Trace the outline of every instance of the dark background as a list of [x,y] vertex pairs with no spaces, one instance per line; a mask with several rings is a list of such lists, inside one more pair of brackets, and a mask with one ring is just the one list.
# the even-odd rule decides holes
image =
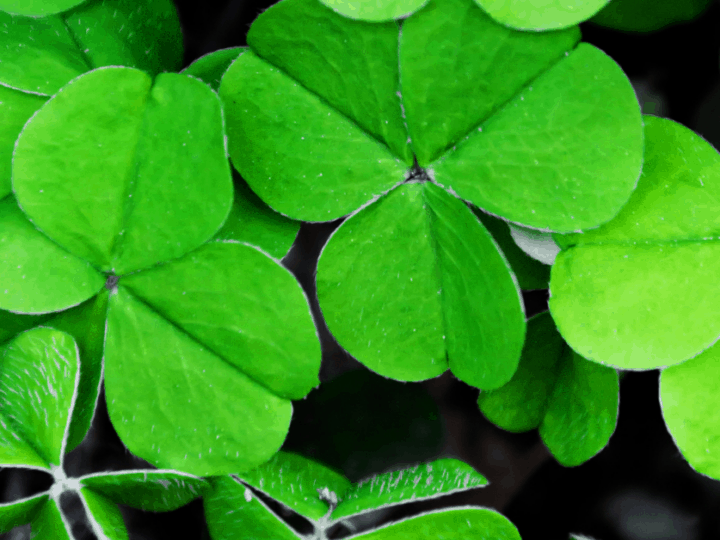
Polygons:
[[[606,449],[582,466],[564,469],[548,453],[535,431],[523,434],[506,433],[486,421],[477,408],[478,390],[459,382],[450,373],[419,384],[403,384],[374,375],[348,356],[334,341],[320,319],[314,289],[314,271],[319,251],[339,222],[304,225],[284,264],[295,273],[311,299],[323,344],[322,386],[296,405],[286,449],[298,451],[340,469],[353,481],[372,473],[442,456],[464,459],[490,480],[489,487],[370,515],[361,528],[435,508],[459,505],[480,505],[498,509],[517,526],[523,539],[567,539],[570,531],[603,540],[720,539],[720,483],[694,472],[680,455],[664,425],[658,401],[658,371],[626,373],[621,383],[619,424]],[[617,61],[632,81],[645,112],[671,118],[697,131],[717,147],[720,142],[720,5],[714,3],[699,19],[649,34],[628,34],[586,23],[581,25],[584,40],[599,47]],[[253,19],[275,1],[227,0],[176,0],[185,35],[185,65],[213,50],[245,44],[245,36]],[[67,467],[72,476],[94,471],[145,467],[144,463],[129,454],[113,431],[102,400],[91,430],[84,443],[68,456]],[[207,539],[200,500],[172,513],[156,514],[122,508],[132,540],[179,539]],[[49,488],[49,478],[41,473],[0,469],[0,501],[12,500]],[[77,539],[92,538],[71,496],[62,502],[72,517]],[[524,293],[528,317],[547,308],[547,290]],[[0,537],[13,540],[29,538],[27,526]],[[302,521],[290,518],[292,524],[308,533]],[[346,535],[349,530],[340,528],[332,536]]]

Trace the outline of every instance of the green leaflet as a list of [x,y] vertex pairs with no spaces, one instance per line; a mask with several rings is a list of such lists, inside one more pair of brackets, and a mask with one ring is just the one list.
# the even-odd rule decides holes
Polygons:
[[581,23],[594,15],[611,0],[476,0],[480,6],[499,22],[513,28],[537,31],[564,28]]
[[[318,263],[317,284],[319,302],[329,328],[346,349],[368,367],[385,376],[405,380],[421,380],[440,375],[449,366],[457,377],[471,385],[488,389],[500,386],[509,380],[517,365],[524,336],[524,315],[519,293],[507,265],[488,232],[465,205],[433,183],[405,183],[383,198],[347,219],[330,239]],[[379,258],[385,259],[382,267],[375,264]]]
[[82,502],[93,533],[97,536],[98,540],[129,540],[129,536],[119,509],[115,504],[105,497],[86,488],[82,488],[79,492],[79,496]]
[[79,379],[79,352],[72,337],[54,329],[41,327],[26,331],[1,348],[0,393],[3,402],[0,411],[0,463],[4,466],[25,466],[50,470],[61,466],[67,442],[67,434],[77,394]]
[[125,471],[114,473],[98,473],[85,476],[78,480],[88,490],[100,495],[115,503],[154,512],[162,512],[175,510],[200,496],[210,488],[209,484],[203,479],[177,471],[167,470],[143,470],[139,471]]
[[697,17],[711,4],[711,0],[686,0],[679,2],[675,0],[612,0],[609,4],[590,20],[599,25],[630,32],[649,32],[660,29],[673,24],[689,21]]
[[256,246],[274,258],[281,259],[288,253],[300,229],[300,222],[286,217],[273,210],[252,191],[242,179],[238,179],[235,183],[234,199],[232,208],[228,217],[221,229],[216,233],[213,239],[218,240],[234,240]]
[[[211,237],[227,217],[232,186],[224,149],[220,104],[215,94],[199,81],[178,74],[161,74],[154,83],[145,73],[129,68],[105,68],[93,71],[75,80],[49,101],[25,128],[16,145],[13,168],[13,188],[22,208],[39,228],[68,251],[107,272],[123,274],[187,253]],[[97,102],[93,107],[87,107],[87,102]]]
[[552,269],[549,306],[558,329],[570,346],[585,358],[625,369],[650,369],[679,363],[698,354],[713,344],[720,334],[720,308],[716,277],[720,267],[716,240],[720,237],[719,199],[720,157],[712,146],[688,129],[669,120],[646,116],[646,138],[645,165],[637,189],[616,218],[599,228],[572,235],[555,235],[555,240],[562,248]]
[[[220,89],[221,98],[234,106],[226,107],[229,153],[233,163],[254,191],[275,210],[292,218],[308,221],[327,221],[346,215],[403,180],[406,167],[382,144],[287,75],[251,52],[245,52],[233,63],[224,76]],[[254,158],[257,151],[274,157],[261,161]],[[293,103],[293,108],[287,108],[286,103]]]
[[605,447],[616,426],[618,408],[619,380],[615,370],[587,361],[572,351],[560,337],[548,312],[544,312],[528,320],[528,332],[519,367],[511,381],[497,390],[480,393],[478,405],[485,416],[501,428],[516,432],[539,428],[542,440],[563,466],[577,466],[588,460]]
[[629,82],[618,65],[599,50],[588,44],[581,44],[569,56],[541,75],[474,131],[452,151],[430,165],[429,169],[438,183],[454,190],[459,196],[492,213],[537,229],[568,232],[595,226],[614,217],[634,190],[641,167],[643,136],[637,99]]
[[230,476],[218,476],[210,479],[214,489],[203,498],[204,509],[210,535],[213,540],[248,540],[264,538],[271,538],[275,540],[298,540],[302,538],[288,526],[245,486]]
[[13,502],[9,503],[0,504],[0,534],[8,532],[15,527],[27,524],[31,522],[37,513],[48,500],[48,496],[45,492],[37,495]]
[[472,211],[491,234],[494,240],[498,245],[509,264],[518,282],[520,289],[525,290],[545,289],[549,288],[550,266],[528,256],[516,243],[511,234],[511,230],[508,223],[485,212],[476,207],[471,207]]
[[434,540],[440,538],[450,540],[520,540],[520,536],[517,530],[508,519],[490,508],[461,507],[448,510],[433,511],[384,526],[376,530],[358,535],[353,538],[365,540],[393,540],[400,537],[406,540]]
[[66,11],[84,2],[86,0],[0,0],[0,10],[11,13],[35,17],[40,17],[54,14]]
[[364,513],[377,509],[413,501],[434,498],[487,485],[488,481],[470,466],[456,459],[442,459],[401,470],[376,475],[359,482],[344,494],[341,501],[331,515],[331,519],[335,521],[350,516]]
[[36,515],[32,522],[32,536],[33,540],[74,540],[69,524],[61,512],[58,501],[53,498],[48,498],[45,503]]
[[720,457],[718,453],[720,438],[717,413],[718,401],[717,385],[719,348],[716,344],[689,361],[663,370],[660,379],[660,402],[665,423],[676,445],[690,465],[698,472],[716,479],[720,479]]
[[200,57],[179,73],[193,76],[199,78],[217,92],[219,89],[222,77],[234,60],[247,50],[247,47],[233,47],[212,52]]
[[321,0],[324,4],[343,16],[355,19],[376,22],[397,19],[410,14],[421,8],[428,0],[383,0],[379,1],[359,0]]

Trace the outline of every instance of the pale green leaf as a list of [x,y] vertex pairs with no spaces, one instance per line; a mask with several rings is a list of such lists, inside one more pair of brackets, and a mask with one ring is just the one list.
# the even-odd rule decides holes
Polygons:
[[300,399],[318,384],[321,355],[320,345],[307,300],[299,284],[289,271],[253,247],[231,242],[210,242],[187,256],[167,264],[122,278],[120,284],[178,329],[219,357],[226,366],[234,368],[278,396],[289,399]]
[[489,482],[470,466],[458,460],[446,458],[396,471],[375,475],[357,483],[343,496],[340,503],[330,516],[333,521],[387,507],[413,501],[435,498],[467,490],[486,486]]
[[269,459],[279,448],[287,433],[292,410],[291,403],[274,395],[137,299],[121,284],[109,301],[105,356],[105,386],[110,418],[117,432],[130,451],[156,466],[184,471],[200,476],[218,475],[248,469]]
[[180,72],[183,74],[190,75],[199,78],[217,92],[219,89],[222,77],[234,60],[248,48],[246,47],[233,47],[219,50],[209,53],[197,59],[187,67]]
[[16,527],[30,523],[39,510],[48,500],[48,493],[42,493],[33,496],[9,503],[0,504],[0,534],[5,533]]
[[200,81],[179,74],[161,74],[154,83],[144,72],[128,68],[104,68],[90,72],[75,80],[44,105],[22,132],[14,152],[13,187],[22,208],[38,227],[62,247],[106,271],[122,274],[182,255],[202,244],[218,230],[230,210],[232,183],[224,147],[220,103],[216,94]]
[[0,202],[0,309],[37,314],[57,311],[80,303],[94,296],[102,287],[106,279],[88,263],[68,253],[36,229],[19,208],[14,197],[7,197]]
[[553,264],[560,248],[555,242],[553,238],[553,233],[544,232],[515,225],[510,225],[510,234],[515,244],[526,254],[534,259],[543,263],[548,270],[548,282],[549,280],[549,266]]
[[572,235],[555,235],[555,240],[563,248],[552,267],[549,307],[560,333],[572,348],[585,358],[625,369],[649,369],[676,364],[694,356],[711,346],[720,337],[720,297],[716,282],[720,266],[720,204],[720,156],[712,146],[688,129],[669,120],[646,116],[645,165],[637,189],[616,218],[599,228]]
[[329,221],[348,214],[405,179],[406,167],[387,147],[283,72],[251,52],[246,52],[235,61],[224,75],[219,93],[224,102],[227,123],[229,154],[234,165],[256,194],[275,210],[292,218],[308,221]]
[[427,0],[321,0],[324,4],[343,16],[355,19],[374,22],[385,21],[396,19],[406,16],[418,10],[425,4]]
[[[560,60],[581,39],[577,27],[558,32],[530,33],[512,30],[495,22],[471,0],[432,0],[425,8],[404,21],[400,43],[400,68],[402,80],[402,98],[414,152],[420,165],[425,167],[483,123],[538,76]],[[469,178],[478,178],[476,173]]]
[[10,13],[36,17],[42,17],[66,11],[82,3],[87,0],[0,0],[0,10]]
[[[257,55],[280,69],[302,86],[308,89],[342,115],[358,126],[371,137],[386,144],[394,155],[398,157],[408,166],[414,164],[401,108],[398,57],[399,25],[395,22],[368,24],[363,21],[355,21],[339,15],[316,0],[283,0],[263,12],[253,23],[247,35],[247,43]],[[418,0],[390,0],[394,2],[422,2]],[[296,118],[304,124],[308,121],[304,118]],[[326,138],[332,134],[325,132]]]
[[347,219],[332,236],[320,257],[317,274],[318,298],[328,327],[344,348],[373,371],[392,378],[417,381],[437,376],[450,367],[456,376],[469,384],[487,389],[497,387],[508,381],[517,367],[524,336],[524,315],[519,292],[507,265],[488,232],[464,204],[430,182],[404,184],[376,202]]
[[257,468],[239,475],[242,481],[268,495],[306,518],[317,521],[328,513],[329,509],[328,501],[342,499],[351,486],[350,482],[339,473],[317,462],[294,453],[279,451],[271,460]]
[[643,135],[639,104],[629,80],[615,62],[595,47],[584,43],[520,91],[499,111],[474,129],[457,147],[429,166],[429,171],[439,183],[488,212],[537,229],[565,232],[596,226],[614,217],[634,190],[642,165]]
[[252,540],[259,539],[288,540],[298,540],[302,538],[296,533],[245,486],[228,475],[209,479],[213,486],[213,490],[203,498],[205,517],[212,540]]
[[120,511],[116,504],[105,497],[86,488],[81,488],[78,494],[83,505],[92,531],[99,540],[129,540],[128,532],[126,528]]
[[399,538],[407,540],[520,540],[520,536],[514,525],[506,518],[492,509],[475,507],[459,507],[448,510],[436,510],[384,526],[378,529],[351,537],[360,540],[395,540]]
[[50,328],[40,327],[22,333],[0,349],[0,404],[0,462],[3,466],[24,465],[49,469],[61,466],[66,447],[67,434],[76,397],[79,380],[79,352],[72,336]]
[[532,30],[539,31],[566,28],[581,23],[594,15],[606,5],[611,0],[476,0],[479,5],[497,21],[510,27],[522,30]]
[[660,402],[665,423],[677,447],[693,469],[716,480],[720,480],[720,424],[717,413],[720,397],[717,391],[717,381],[720,374],[720,346],[714,345],[689,361],[663,370],[660,379]]

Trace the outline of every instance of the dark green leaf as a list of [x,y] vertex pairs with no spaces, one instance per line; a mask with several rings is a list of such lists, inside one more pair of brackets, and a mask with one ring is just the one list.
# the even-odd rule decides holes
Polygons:
[[120,511],[116,504],[103,496],[83,487],[79,492],[79,496],[85,509],[92,531],[99,540],[129,540],[128,532],[126,528]]
[[660,29],[673,24],[689,21],[697,17],[712,4],[712,0],[613,0],[591,20],[596,24],[620,30],[634,32],[648,32]]
[[34,17],[42,17],[66,11],[84,2],[86,0],[0,0],[0,10],[5,12],[24,15]]
[[61,512],[58,499],[48,498],[45,503],[36,515],[32,522],[32,540],[75,540],[69,524]]
[[15,527],[30,523],[39,510],[48,500],[48,493],[42,493],[30,497],[9,503],[0,504],[0,534],[8,532]]

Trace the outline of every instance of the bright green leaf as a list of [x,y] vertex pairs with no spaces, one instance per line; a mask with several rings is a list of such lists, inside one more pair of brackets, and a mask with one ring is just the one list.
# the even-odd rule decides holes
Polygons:
[[340,500],[351,487],[350,482],[340,474],[317,462],[296,454],[280,451],[271,460],[257,468],[239,475],[241,480],[285,505],[306,518],[317,521],[328,513],[329,507],[326,500]]
[[592,19],[594,23],[614,29],[633,32],[648,32],[661,29],[669,25],[689,21],[696,18],[712,4],[712,0],[613,0]]
[[105,355],[105,386],[110,418],[120,437],[132,452],[159,467],[175,469],[202,476],[224,474],[250,468],[269,459],[279,448],[287,433],[292,410],[291,403],[274,395],[137,299],[121,284],[109,300]]
[[439,539],[456,540],[520,540],[520,536],[514,525],[506,518],[492,509],[475,507],[461,507],[448,510],[437,510],[387,525],[375,530],[355,536],[359,540],[394,540],[398,538],[405,540],[435,540]]
[[317,285],[319,302],[329,328],[342,346],[372,370],[385,376],[403,380],[423,380],[441,374],[449,365],[455,375],[469,384],[487,389],[500,386],[509,380],[517,366],[524,336],[524,317],[521,299],[507,264],[487,231],[465,205],[432,183],[406,183],[376,202],[347,219],[333,235],[322,253],[318,264]]
[[[238,370],[276,395],[289,399],[300,399],[319,383],[321,350],[307,300],[299,284],[290,272],[253,247],[229,242],[211,242],[181,259],[121,279],[120,284],[175,327],[219,357],[226,366]],[[185,370],[194,371],[189,365]]]
[[70,254],[39,232],[20,210],[14,197],[7,197],[0,202],[0,309],[15,311],[23,313],[45,313],[60,310],[80,303],[90,298],[100,290],[105,282],[105,278],[87,263]]
[[175,510],[201,496],[211,486],[201,478],[176,471],[168,470],[146,470],[140,471],[134,470],[109,473],[100,473],[84,476],[78,480],[85,487],[115,503],[154,512],[162,512]]
[[406,16],[418,10],[425,4],[427,0],[321,0],[324,4],[343,16],[355,19],[374,22],[385,21],[396,19]]
[[181,71],[182,74],[189,75],[199,78],[217,92],[219,89],[222,77],[234,60],[248,48],[246,47],[233,47],[219,50],[209,53],[197,59],[187,67]]
[[511,230],[508,223],[485,212],[475,207],[471,207],[473,212],[490,233],[504,255],[517,279],[520,289],[525,290],[547,289],[549,287],[550,267],[528,256],[516,243],[511,235]]
[[0,0],[0,10],[10,13],[34,17],[42,17],[66,11],[82,3],[87,0]]
[[18,141],[14,154],[13,187],[22,208],[38,227],[62,247],[106,271],[122,274],[185,254],[210,238],[225,220],[230,209],[232,184],[224,146],[220,103],[216,95],[200,81],[179,74],[161,74],[153,84],[147,74],[131,68],[105,68],[93,71],[75,80],[49,101],[26,126]]
[[0,534],[8,532],[15,527],[30,523],[40,509],[48,500],[48,493],[42,493],[30,497],[9,503],[0,504]]
[[53,329],[41,327],[26,331],[2,347],[0,362],[0,394],[3,398],[0,410],[0,462],[3,466],[24,465],[49,469],[61,466],[65,450],[70,419],[75,404],[79,379],[79,352],[72,336]]
[[355,484],[342,498],[340,503],[331,515],[331,520],[339,520],[346,517],[412,501],[434,498],[484,486],[488,484],[487,480],[470,466],[458,460],[449,458],[421,464],[401,470],[376,475]]
[[[479,5],[497,21],[510,27],[522,30],[533,30],[538,31],[565,28],[581,23],[594,15],[611,0],[476,0]],[[644,13],[640,16],[644,17]]]
[[281,518],[273,513],[260,499],[255,496],[249,488],[229,476],[210,478],[214,489],[203,498],[205,516],[211,538],[215,540],[249,540],[266,538],[276,540],[299,540],[300,536],[293,531]]
[[62,513],[59,507],[59,500],[52,498],[48,498],[33,520],[31,526],[33,540],[75,540],[69,524]]
[[[258,56],[278,68],[356,125],[370,137],[383,142],[408,166],[414,164],[400,102],[400,81],[398,61],[398,45],[399,27],[396,22],[369,24],[340,16],[316,0],[284,0],[272,6],[256,18],[247,34],[247,42]],[[305,126],[308,132],[315,132],[307,119],[301,116],[288,119],[298,121]],[[330,131],[317,131],[316,136],[332,137]],[[255,180],[245,177],[251,185],[265,178]],[[396,2],[416,2],[420,0],[390,0]],[[231,100],[225,104],[233,110],[240,107],[231,106]],[[236,78],[231,87],[241,83]]]
[[571,347],[585,358],[625,369],[649,369],[676,364],[696,355],[713,344],[720,334],[720,297],[716,283],[720,265],[720,252],[717,245],[720,228],[720,156],[712,146],[690,130],[669,120],[646,116],[645,166],[636,190],[616,218],[599,228],[572,235],[554,235],[561,248],[551,272],[550,310],[560,332]]
[[720,432],[717,412],[720,401],[717,389],[720,360],[720,346],[714,345],[690,361],[662,370],[660,382],[660,400],[665,423],[676,445],[690,465],[698,472],[716,479],[720,480]]
[[[425,8],[412,16],[403,23],[400,45],[400,68],[402,80],[402,98],[414,151],[421,166],[426,166],[482,124],[537,77],[556,63],[578,43],[580,34],[577,28],[539,34],[514,31],[495,22],[471,0],[432,0]],[[468,179],[476,179],[479,175],[473,172]],[[497,155],[491,162],[498,163]]]
[[217,240],[233,240],[248,243],[259,248],[274,258],[280,259],[287,254],[295,239],[300,229],[300,222],[286,217],[274,211],[253,192],[244,181],[238,179],[235,183],[235,194],[233,206],[225,223],[213,238]]
[[614,217],[634,190],[642,164],[643,138],[640,109],[634,90],[619,66],[601,51],[588,44],[580,44],[569,56],[556,64],[516,95],[500,110],[472,132],[466,140],[429,167],[438,183],[456,192],[458,196],[489,212],[537,229],[567,232],[598,225]]
[[89,300],[77,306],[59,313],[45,324],[69,334],[76,340],[82,362],[80,366],[80,378],[78,388],[78,394],[69,430],[66,452],[70,452],[81,443],[89,429],[95,412],[100,389],[105,332],[105,326],[108,296],[108,290],[104,288],[99,293]]
[[[227,120],[229,152],[234,165],[255,192],[274,209],[292,218],[310,221],[328,221],[345,215],[402,181],[407,168],[392,155],[388,148],[284,73],[251,52],[245,52],[233,63],[223,78],[219,93],[224,101]],[[291,109],[286,103],[294,103]]]
[[129,540],[128,532],[126,528],[120,511],[116,504],[105,497],[83,487],[79,492],[79,496],[83,504],[92,531],[99,540]]

